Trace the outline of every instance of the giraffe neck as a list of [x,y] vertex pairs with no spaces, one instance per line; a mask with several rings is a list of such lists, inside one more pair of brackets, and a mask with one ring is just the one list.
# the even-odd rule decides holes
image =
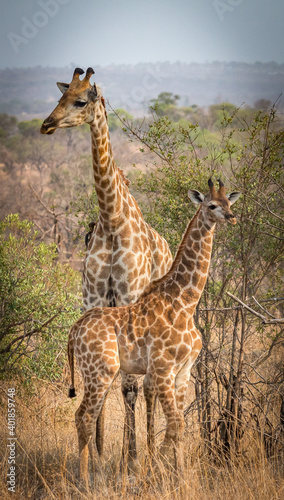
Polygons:
[[109,131],[105,109],[100,101],[96,103],[96,111],[94,119],[90,126],[92,141],[92,153],[95,187],[98,199],[98,203],[101,215],[105,221],[114,221],[122,213],[123,200],[123,196],[127,188],[119,171],[114,161],[112,149],[110,141]]
[[185,306],[189,308],[192,315],[202,294],[208,276],[212,247],[215,224],[206,219],[201,206],[187,228],[171,268],[166,277],[165,282],[166,291],[170,294],[173,300],[176,298],[182,298]]

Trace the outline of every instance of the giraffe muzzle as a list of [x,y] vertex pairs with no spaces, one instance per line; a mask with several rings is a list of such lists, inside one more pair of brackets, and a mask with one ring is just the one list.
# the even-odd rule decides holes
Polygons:
[[225,218],[230,224],[235,225],[237,222],[236,217],[232,214],[227,214],[226,213]]
[[42,134],[46,134],[50,135],[54,133],[56,129],[54,121],[49,119],[46,119],[42,124],[40,131]]

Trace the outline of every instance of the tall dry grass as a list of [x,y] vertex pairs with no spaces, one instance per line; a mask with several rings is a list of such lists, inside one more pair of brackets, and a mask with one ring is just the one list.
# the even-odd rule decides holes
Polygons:
[[[165,466],[160,466],[159,472],[150,471],[146,456],[145,410],[143,396],[139,396],[137,407],[137,429],[140,471],[137,477],[124,480],[120,477],[119,468],[122,440],[124,411],[119,381],[112,390],[107,401],[105,456],[102,477],[96,477],[89,491],[83,491],[78,480],[78,461],[77,436],[74,421],[74,413],[81,399],[79,386],[79,397],[75,400],[67,399],[67,384],[48,384],[34,380],[35,394],[30,394],[20,384],[16,388],[17,445],[16,456],[16,493],[9,493],[7,485],[7,459],[8,455],[7,440],[7,385],[2,385],[1,396],[0,435],[1,468],[0,477],[0,498],[4,500],[12,498],[16,500],[41,499],[97,499],[135,499],[140,498],[152,500],[171,499],[217,500],[284,499],[284,479],[281,464],[267,460],[258,438],[248,433],[241,455],[230,465],[221,464],[202,453],[197,424],[187,421],[185,440],[185,476],[177,480],[174,473]],[[157,443],[163,438],[164,421],[161,409],[158,407],[156,414]]]

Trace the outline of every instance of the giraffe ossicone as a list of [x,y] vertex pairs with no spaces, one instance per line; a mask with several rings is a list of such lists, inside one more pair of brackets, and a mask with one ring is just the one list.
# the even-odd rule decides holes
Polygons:
[[218,192],[210,179],[209,183],[210,193],[206,196],[195,190],[189,190],[189,197],[199,208],[186,230],[170,270],[161,278],[149,284],[135,303],[125,306],[113,308],[92,308],[83,315],[70,330],[68,342],[68,353],[71,375],[71,385],[70,390],[74,396],[74,353],[84,381],[84,396],[75,418],[78,436],[80,461],[80,476],[86,483],[88,479],[88,451],[95,457],[96,451],[92,446],[91,438],[94,426],[105,397],[120,369],[129,374],[146,374],[158,395],[167,423],[165,436],[161,448],[161,454],[166,455],[173,453],[176,468],[182,471],[182,444],[184,428],[183,410],[185,394],[192,366],[198,355],[202,345],[201,336],[194,323],[193,315],[204,288],[208,274],[215,226],[217,222],[227,222],[236,225],[236,219],[229,208],[239,197],[241,193],[234,192],[226,196],[224,186],[220,181]]
[[[135,302],[149,283],[165,274],[171,265],[172,257],[168,244],[154,229],[145,222],[139,207],[128,189],[129,182],[124,176],[123,171],[117,167],[113,155],[104,100],[100,87],[90,80],[95,71],[89,67],[84,78],[80,78],[85,72],[81,69],[76,67],[70,84],[61,82],[57,84],[63,95],[54,110],[42,124],[41,131],[44,135],[54,133],[56,129],[72,127],[86,123],[90,125],[94,179],[99,208],[99,216],[95,226],[91,227],[86,239],[87,248],[84,264],[82,290],[83,288],[83,303],[85,311],[95,306],[103,307],[120,306]],[[136,378],[122,373],[122,390],[126,411],[123,453],[130,462],[136,460],[136,448],[134,410],[138,387]],[[103,410],[97,421],[96,441],[99,454],[103,452]],[[145,391],[148,395],[147,403],[150,422],[153,418],[153,395],[145,381]],[[149,442],[153,441],[153,434],[150,435]],[[149,430],[153,425],[149,423]]]

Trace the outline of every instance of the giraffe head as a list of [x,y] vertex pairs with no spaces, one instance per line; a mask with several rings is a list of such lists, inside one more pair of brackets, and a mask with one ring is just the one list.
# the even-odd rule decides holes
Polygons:
[[237,201],[241,193],[236,191],[226,195],[225,189],[224,185],[221,180],[218,180],[219,186],[218,192],[216,189],[210,177],[208,183],[210,191],[208,195],[204,196],[203,194],[198,191],[194,190],[189,190],[189,197],[193,203],[201,205],[205,216],[211,223],[220,222],[228,222],[231,224],[235,225],[237,221],[235,217],[230,208],[233,203]]
[[86,123],[90,123],[94,120],[96,104],[97,102],[102,101],[104,106],[104,103],[100,88],[95,84],[91,85],[90,79],[94,72],[93,68],[88,68],[85,76],[81,81],[80,77],[84,72],[81,68],[76,68],[73,74],[72,80],[70,84],[57,82],[57,85],[63,95],[58,104],[53,111],[44,121],[41,127],[41,134],[53,134],[57,128],[64,128],[76,126]]

